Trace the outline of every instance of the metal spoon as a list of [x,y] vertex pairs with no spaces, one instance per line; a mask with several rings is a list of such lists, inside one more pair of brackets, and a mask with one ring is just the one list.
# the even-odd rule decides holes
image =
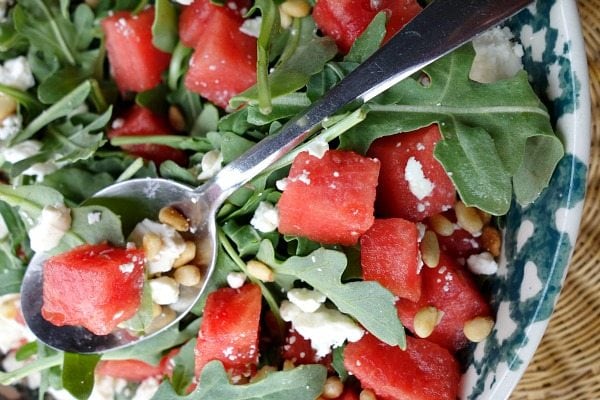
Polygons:
[[[277,134],[268,137],[221,170],[215,177],[196,189],[163,179],[142,179],[127,181],[107,187],[94,196],[94,203],[106,205],[121,216],[137,222],[144,218],[156,219],[160,209],[167,205],[173,206],[189,218],[191,227],[188,239],[194,241],[200,250],[196,260],[203,266],[203,281],[192,296],[198,301],[204,290],[215,266],[217,245],[215,217],[218,209],[231,194],[315,132],[322,121],[343,107],[352,104],[360,105],[470,40],[481,32],[501,22],[530,4],[533,0],[436,0],[428,6],[387,43],[323,97],[290,121]],[[105,336],[97,336],[81,327],[56,327],[41,317],[42,295],[42,269],[47,255],[36,254],[30,264],[22,285],[22,308],[26,323],[39,340],[56,349],[79,353],[98,353],[132,345],[158,334],[176,323],[191,310],[193,303],[180,312],[170,324],[149,335],[135,336],[121,329]]]

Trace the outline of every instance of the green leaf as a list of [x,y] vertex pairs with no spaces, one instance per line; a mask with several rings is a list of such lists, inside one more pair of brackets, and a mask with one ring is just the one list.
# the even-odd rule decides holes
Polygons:
[[44,177],[44,185],[55,189],[62,193],[66,200],[73,204],[79,204],[100,190],[115,182],[111,175],[104,172],[94,173],[78,168],[72,167],[70,168],[62,168]]
[[379,12],[371,22],[363,33],[356,39],[349,52],[344,59],[345,61],[349,62],[362,63],[376,51],[380,46],[386,34],[386,28],[387,16],[385,12]]
[[79,107],[84,102],[91,90],[91,85],[89,81],[86,81],[75,88],[60,100],[44,111],[35,119],[13,139],[13,143],[17,143],[25,140],[31,137],[38,131],[55,120],[68,115],[75,109]]
[[[271,90],[271,96],[274,98],[297,91],[306,85],[312,75],[321,71],[326,62],[335,56],[337,49],[332,39],[325,37],[316,37],[311,33],[310,37],[298,46],[290,57],[279,65],[275,67],[274,71],[269,75],[269,86]],[[245,103],[258,104],[258,86],[254,86],[230,100],[230,104],[235,108]]]
[[141,303],[133,317],[123,323],[123,324],[128,330],[142,333],[147,331],[151,324],[154,318],[153,313],[153,309],[152,294],[150,286],[147,281],[145,281],[143,287]]
[[125,241],[122,231],[120,217],[107,208],[93,205],[74,208],[71,209],[72,222],[70,232],[75,234],[87,243],[95,244],[106,241],[116,245],[124,245]]
[[332,354],[332,366],[342,381],[343,383],[347,379],[349,375],[347,370],[344,364],[344,358],[343,353],[346,346],[342,346],[333,349]]
[[276,260],[273,246],[271,242],[264,240],[256,257],[261,261],[272,267],[277,274],[291,275],[308,284],[328,297],[337,307],[340,311],[354,317],[367,330],[384,342],[392,346],[406,347],[404,329],[398,318],[393,294],[376,282],[372,281],[358,281],[346,283],[342,283],[341,278],[347,263],[346,257],[342,252],[320,248],[304,258],[295,256],[281,262]]
[[422,84],[416,79],[408,78],[380,96],[370,106],[367,118],[341,138],[341,147],[364,153],[373,140],[383,136],[409,131],[435,123],[439,125],[444,140],[438,143],[435,155],[449,174],[464,202],[495,215],[502,215],[508,210],[514,189],[517,201],[523,205],[530,203],[547,185],[555,166],[563,154],[562,144],[553,132],[548,113],[530,86],[524,70],[513,78],[487,84],[471,81],[468,76],[474,55],[472,45],[467,45],[425,68],[430,84]]
[[254,105],[250,106],[248,110],[248,122],[254,125],[260,126],[268,124],[281,119],[289,118],[298,114],[311,104],[310,101],[305,93],[293,93],[281,96],[280,96],[272,100],[272,111],[267,115],[263,114],[260,110],[258,106]]
[[222,225],[223,231],[236,245],[240,257],[256,254],[259,248],[262,237],[251,225],[238,225],[234,220],[230,220]]
[[173,4],[170,0],[156,0],[155,7],[156,8],[155,17],[152,27],[152,42],[155,47],[165,52],[172,53],[178,41],[178,31],[176,10]]
[[169,383],[163,383],[159,388],[153,399],[158,400],[184,399],[191,400],[313,400],[320,394],[327,375],[326,368],[320,365],[304,365],[288,371],[276,372],[269,374],[263,379],[251,384],[243,385],[233,385],[229,383],[228,377],[220,361],[212,361],[205,366],[200,377],[201,384],[190,394],[186,396],[178,396]]
[[168,105],[165,100],[167,96],[168,92],[166,85],[159,85],[154,88],[137,94],[135,98],[135,103],[142,107],[148,108],[157,114],[167,115],[166,114],[168,110]]
[[60,100],[88,78],[89,74],[79,68],[70,66],[57,71],[39,84],[38,89],[38,98],[45,104],[52,104]]
[[72,395],[77,399],[86,400],[91,394],[94,384],[94,371],[96,366],[100,359],[100,354],[89,355],[69,353],[64,353],[63,370],[62,377],[63,387]]
[[222,136],[221,151],[223,158],[224,163],[228,163],[232,161],[241,155],[257,143],[251,141],[231,132],[225,132]]
[[178,354],[173,358],[174,368],[171,380],[171,384],[176,393],[180,395],[185,393],[195,378],[195,355],[196,339],[192,339],[182,346]]

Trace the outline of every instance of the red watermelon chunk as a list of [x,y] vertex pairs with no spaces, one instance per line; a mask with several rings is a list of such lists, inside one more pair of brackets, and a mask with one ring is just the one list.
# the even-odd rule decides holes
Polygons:
[[222,108],[226,108],[231,98],[255,84],[256,80],[256,66],[257,56],[256,38],[246,35],[240,31],[242,20],[223,9],[218,7],[213,7],[214,9],[203,25],[203,29],[198,36],[194,52],[190,61],[188,71],[185,77],[185,86],[191,91],[199,94]]
[[171,351],[162,357],[158,365],[153,365],[143,361],[135,359],[115,360],[103,360],[99,362],[95,369],[95,373],[100,376],[106,376],[123,379],[133,382],[141,382],[149,378],[161,378],[164,376],[171,376],[173,371],[173,358],[179,353],[180,349],[176,348]]
[[295,365],[316,364],[321,364],[330,367],[332,359],[330,354],[322,358],[316,356],[316,350],[312,348],[310,340],[306,339],[292,328],[290,328],[287,333],[283,347],[282,352],[283,359],[292,361]]
[[260,288],[253,284],[247,284],[239,289],[225,288],[219,289],[208,295],[195,351],[195,364],[196,376],[200,376],[202,369],[209,361],[216,360],[221,361],[233,380],[243,377],[248,377],[253,373],[258,362],[259,353],[258,348],[259,322],[261,311],[262,296]]
[[[163,135],[173,134],[173,130],[166,119],[141,106],[134,105],[123,115],[113,121],[112,127],[108,130],[107,135],[110,139],[121,136],[140,136]],[[180,165],[187,165],[187,155],[183,151],[168,146],[155,144],[138,144],[134,145],[125,145],[121,147],[129,154],[152,161],[158,165],[167,160],[171,160]]]
[[457,400],[460,376],[458,363],[449,351],[437,345],[426,340],[411,337],[407,337],[407,346],[406,350],[390,346],[380,341],[372,335],[366,334],[360,341],[347,344],[344,353],[344,365],[349,372],[358,378],[363,388],[370,389],[377,395],[378,399],[389,400]]
[[490,308],[467,271],[450,257],[442,253],[440,257],[440,262],[436,268],[430,268],[424,267],[421,272],[423,282],[421,298],[415,303],[401,298],[396,304],[399,317],[405,327],[414,332],[414,316],[423,307],[432,306],[441,311],[443,315],[431,334],[427,339],[452,351],[457,351],[466,346],[468,341],[463,332],[464,324],[477,316],[491,316]]
[[416,222],[421,221],[427,217],[439,213],[452,207],[457,199],[454,186],[441,164],[434,157],[433,153],[436,143],[442,138],[437,125],[432,125],[412,132],[402,133],[377,139],[372,144],[367,153],[371,157],[379,159],[381,163],[381,169],[378,188],[376,205],[377,213],[385,217],[397,217]]
[[407,23],[411,19],[422,10],[417,0],[382,0],[378,1],[366,0],[318,0],[313,11],[313,18],[321,31],[334,39],[340,51],[344,54],[348,52],[356,39],[361,35],[378,12],[382,11],[388,14],[387,34],[385,40],[387,40]]
[[418,301],[421,294],[421,277],[419,273],[419,257],[418,239],[419,233],[415,223],[398,218],[391,219],[376,219],[373,225],[360,239],[361,249],[361,263],[364,280],[376,280],[398,297],[408,299],[412,301]]
[[105,35],[107,51],[112,73],[120,91],[125,92],[129,91],[140,92],[155,88],[161,81],[161,75],[167,68],[170,62],[170,55],[156,48],[152,43],[152,25],[154,20],[155,10],[152,6],[135,15],[127,11],[116,12],[103,19],[101,23]]
[[[447,254],[456,258],[467,258],[471,255],[481,253],[484,249],[481,240],[481,235],[475,236],[459,226],[456,222],[456,217],[453,209],[440,214],[454,225],[454,230],[451,234],[446,236],[436,233],[441,250]],[[428,226],[432,227],[431,220],[427,221]]]
[[129,319],[136,313],[140,305],[144,275],[144,254],[142,250],[118,248],[105,243],[94,245],[83,245],[48,259],[44,265],[43,276],[43,297],[42,316],[49,322],[58,326],[82,326],[97,335],[106,335],[112,332],[120,323]]
[[337,150],[328,150],[321,159],[303,152],[295,158],[288,177],[286,187],[278,203],[280,219],[279,230],[282,234],[303,236],[317,242],[329,244],[354,245],[358,242],[359,237],[369,229],[373,223],[374,200],[379,168],[379,162],[353,152]]
[[195,47],[202,32],[206,30],[206,25],[207,21],[214,12],[225,12],[240,20],[240,24],[243,17],[250,8],[251,4],[250,0],[232,0],[228,1],[222,6],[215,4],[210,0],[194,0],[190,5],[184,6],[179,17],[179,34],[181,42],[186,46],[191,48]]

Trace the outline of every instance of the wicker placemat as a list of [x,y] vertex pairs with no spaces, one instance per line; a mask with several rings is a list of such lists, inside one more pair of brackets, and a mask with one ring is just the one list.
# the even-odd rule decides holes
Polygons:
[[510,400],[533,400],[550,399],[573,400],[600,400],[600,103],[600,0],[579,0],[578,5],[582,21],[590,74],[590,87],[592,98],[592,115],[593,121],[592,144],[587,196],[584,207],[581,229],[572,262],[557,309],[550,322],[549,327],[533,360],[512,396]]

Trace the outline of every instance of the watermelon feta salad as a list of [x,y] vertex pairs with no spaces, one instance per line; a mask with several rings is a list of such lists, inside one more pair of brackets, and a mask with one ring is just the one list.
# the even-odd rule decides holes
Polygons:
[[[218,212],[218,258],[205,294],[180,323],[132,347],[95,355],[62,353],[33,338],[21,316],[19,290],[24,271],[34,252],[45,252],[42,315],[51,324],[81,326],[99,336],[124,327],[134,334],[153,333],[173,320],[175,312],[191,305],[190,289],[201,284],[202,250],[186,239],[187,216],[167,206],[152,220],[137,221],[130,228],[113,210],[84,202],[109,184],[134,178],[161,177],[197,187],[263,137],[275,134],[286,121],[319,98],[386,41],[426,5],[418,0],[379,1],[363,0],[93,0],[89,1],[19,0],[0,7],[0,275],[0,383],[26,396],[86,399],[329,399],[457,399],[462,369],[459,356],[489,335],[495,322],[482,282],[496,271],[503,238],[498,223],[514,201],[531,204],[546,186],[563,150],[544,107],[534,93],[521,66],[522,49],[506,28],[493,28],[476,43],[504,56],[491,63],[469,43],[355,110],[347,110],[324,121],[319,132],[232,195]],[[527,139],[543,137],[535,154],[525,154]],[[501,107],[505,114],[490,117],[489,107]]]

